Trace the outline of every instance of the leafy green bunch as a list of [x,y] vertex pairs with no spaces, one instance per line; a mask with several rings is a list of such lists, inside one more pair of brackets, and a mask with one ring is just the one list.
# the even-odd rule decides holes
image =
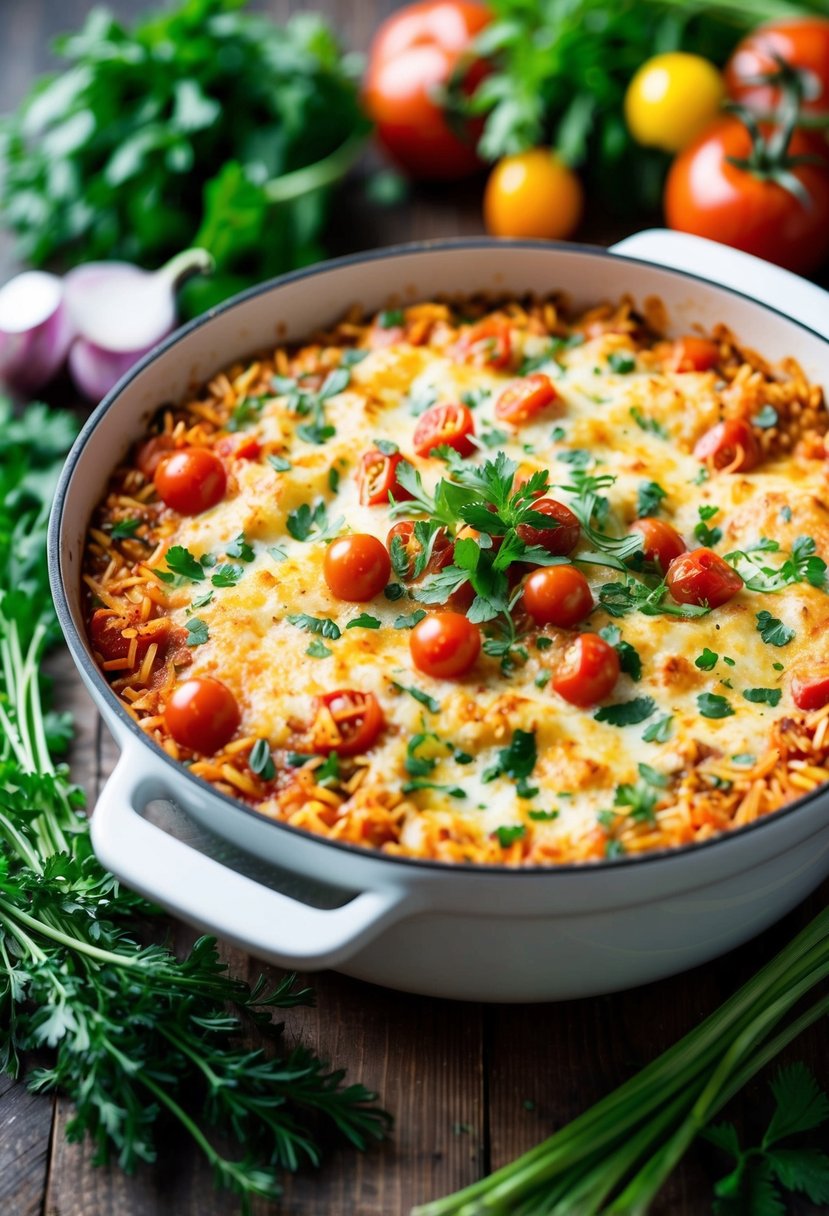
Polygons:
[[21,255],[38,266],[55,258],[70,264],[98,258],[120,258],[153,268],[193,242],[209,249],[217,263],[214,277],[185,288],[189,310],[197,312],[256,280],[322,257],[319,243],[330,186],[346,171],[367,127],[359,107],[352,62],[342,56],[332,33],[319,16],[298,14],[282,27],[266,17],[238,12],[246,0],[185,0],[178,7],[143,18],[129,31],[104,9],[93,9],[80,32],[57,39],[56,50],[70,65],[63,73],[41,79],[0,129],[0,213],[18,236]]
[[[50,1062],[29,1074],[31,1089],[64,1091],[76,1105],[67,1133],[74,1139],[91,1136],[99,1164],[114,1157],[127,1171],[155,1158],[157,1127],[161,1119],[178,1121],[213,1165],[217,1182],[238,1192],[245,1208],[251,1195],[277,1196],[280,1171],[319,1161],[319,1122],[328,1123],[359,1149],[384,1133],[388,1120],[363,1085],[344,1085],[342,1070],[332,1070],[305,1047],[285,1048],[271,1011],[312,1000],[289,975],[269,992],[261,979],[253,987],[229,977],[212,938],[202,938],[182,960],[163,944],[139,942],[135,927],[152,916],[153,908],[101,868],[92,852],[81,792],[53,757],[71,738],[70,719],[44,711],[41,659],[58,632],[48,588],[44,532],[57,474],[74,431],[70,417],[33,405],[19,421],[0,400],[0,1068],[14,1077],[23,1071],[27,1051],[50,1052]],[[245,1022],[256,1027],[268,1050],[251,1050],[240,1044]],[[219,1150],[209,1135],[214,1131],[241,1146],[234,1155]]]

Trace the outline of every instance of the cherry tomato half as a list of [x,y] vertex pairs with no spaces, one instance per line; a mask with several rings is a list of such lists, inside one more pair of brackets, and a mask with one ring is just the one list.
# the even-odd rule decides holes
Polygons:
[[319,752],[334,752],[342,756],[350,756],[367,751],[374,743],[385,725],[385,720],[379,704],[374,694],[350,689],[344,689],[327,693],[318,699],[318,706],[313,728],[313,750]]
[[516,530],[518,537],[528,546],[540,546],[550,553],[563,556],[569,554],[578,544],[581,530],[579,520],[568,506],[558,501],[544,496],[533,501],[532,510],[550,519],[550,527],[546,528],[532,523],[519,524]]
[[769,115],[776,111],[781,100],[779,87],[762,81],[761,77],[776,73],[779,69],[778,58],[805,74],[806,97],[802,107],[804,114],[829,115],[829,21],[815,16],[782,21],[758,27],[739,43],[725,69],[725,78],[728,94],[734,100],[760,114]]
[[196,515],[216,505],[224,496],[227,483],[227,477],[224,465],[219,456],[205,448],[184,448],[164,457],[157,466],[154,476],[155,489],[166,505],[182,515]]
[[459,404],[435,405],[426,410],[420,418],[414,431],[413,442],[415,452],[422,457],[428,456],[435,447],[450,446],[462,456],[469,456],[475,447],[470,438],[476,432],[471,411],[465,405]]
[[193,751],[209,755],[221,750],[231,739],[240,724],[240,712],[234,695],[224,683],[212,677],[194,677],[175,687],[167,701],[164,713],[168,729],[177,743]]
[[89,626],[90,636],[94,650],[106,661],[127,658],[132,644],[132,638],[123,636],[123,630],[135,630],[136,652],[136,661],[140,662],[153,642],[161,643],[167,639],[171,625],[169,618],[162,618],[151,623],[141,623],[127,616],[115,614],[110,609],[98,609],[93,613]]
[[670,363],[670,370],[678,372],[700,372],[709,370],[717,365],[719,357],[719,348],[717,342],[690,335],[674,341]]
[[664,574],[673,560],[686,551],[685,542],[676,530],[667,522],[652,518],[645,518],[635,521],[631,526],[631,530],[640,533],[643,538],[643,550],[645,558],[656,565],[660,573]]
[[[424,568],[415,576],[415,564],[422,551],[422,546],[415,534],[415,521],[405,520],[394,525],[387,535],[387,549],[392,554],[395,538],[399,539],[399,546],[394,546],[399,562],[403,563],[401,555],[405,555],[405,567],[394,572],[401,578],[407,581],[412,580],[419,582],[427,576],[438,573],[447,566],[452,564],[454,559],[454,543],[443,528],[434,537],[431,553]],[[457,611],[465,612],[469,607],[474,597],[474,591],[468,580],[448,597],[444,607]]]
[[793,699],[797,707],[806,711],[819,709],[829,703],[829,670],[819,668],[794,673],[791,682],[791,688]]
[[469,49],[473,38],[492,19],[488,8],[471,0],[423,0],[400,9],[381,24],[370,46],[363,97],[366,110],[375,123],[378,138],[392,158],[414,177],[430,179],[456,179],[469,175],[481,166],[474,147],[481,124],[471,124],[459,136],[450,127],[438,96],[459,72],[464,72],[464,92],[473,92],[485,72],[482,64],[473,60]]
[[258,440],[253,436],[238,435],[234,436],[225,436],[216,443],[216,450],[219,455],[242,460],[258,460],[261,453],[261,446]]
[[739,574],[718,555],[708,548],[699,548],[674,559],[668,570],[666,578],[668,589],[677,603],[701,605],[706,604],[712,608],[719,607],[734,597],[742,589],[743,581]]
[[582,633],[568,647],[553,677],[552,685],[556,693],[570,703],[582,708],[594,705],[607,698],[613,690],[620,675],[620,662],[616,649],[595,633]]
[[719,471],[738,472],[749,471],[759,463],[761,451],[751,425],[743,419],[735,418],[722,421],[711,428],[700,437],[694,448],[694,457]]
[[512,335],[510,325],[504,317],[489,316],[474,324],[464,332],[457,344],[457,350],[462,359],[480,366],[487,366],[499,369],[509,368],[512,358]]
[[555,401],[558,394],[550,378],[542,373],[534,373],[515,382],[503,391],[495,405],[495,414],[497,418],[517,427],[534,420],[535,416]]
[[135,463],[147,481],[152,479],[161,460],[175,449],[175,443],[171,435],[165,433],[152,437],[141,444],[138,448],[135,455]]
[[382,591],[390,580],[391,565],[388,551],[381,541],[373,535],[355,533],[338,538],[329,545],[325,554],[323,569],[325,580],[330,590],[337,598],[351,602],[365,602],[372,599]]
[[452,679],[465,675],[473,666],[481,650],[480,630],[461,613],[448,611],[430,614],[423,618],[410,633],[410,648],[413,661],[418,670],[433,678]]
[[408,500],[412,495],[398,483],[396,474],[398,466],[405,458],[398,452],[386,454],[375,448],[363,453],[358,474],[359,482],[360,504],[365,505],[374,505],[389,504],[389,493],[397,501]]
[[572,627],[589,615],[593,607],[593,600],[589,585],[583,574],[571,565],[559,565],[539,568],[531,573],[524,584],[523,603],[526,610],[538,625],[550,624],[563,628]]
[[534,148],[523,152],[503,157],[492,170],[486,184],[484,196],[484,218],[487,231],[493,236],[561,240],[571,237],[579,225],[584,209],[584,190],[578,177],[550,148]]

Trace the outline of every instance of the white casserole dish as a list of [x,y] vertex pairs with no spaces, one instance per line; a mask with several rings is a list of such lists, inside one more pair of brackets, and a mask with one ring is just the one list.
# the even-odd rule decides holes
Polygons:
[[[634,236],[612,252],[586,247],[479,239],[408,246],[341,259],[259,286],[176,332],[127,375],[94,412],[70,454],[58,489],[50,526],[50,571],[58,615],[76,665],[123,754],[93,813],[92,837],[97,856],[123,881],[176,914],[283,966],[305,970],[331,966],[359,978],[409,991],[452,998],[506,1001],[541,1001],[610,992],[681,971],[722,953],[759,932],[805,897],[829,872],[829,790],[820,789],[779,812],[701,845],[599,863],[519,870],[403,859],[326,840],[261,816],[194,777],[150,742],[120,706],[90,654],[84,627],[80,575],[86,525],[114,466],[160,404],[178,398],[235,359],[285,340],[298,340],[337,318],[355,301],[369,310],[443,294],[566,292],[578,306],[631,294],[638,303],[653,295],[665,303],[674,333],[723,322],[768,359],[795,356],[811,379],[829,388],[829,294],[791,274],[709,242],[663,231]],[[207,829],[264,863],[345,889],[341,906],[320,909],[266,885],[167,833],[141,813],[153,799],[169,799]],[[695,274],[729,283],[719,287]]]

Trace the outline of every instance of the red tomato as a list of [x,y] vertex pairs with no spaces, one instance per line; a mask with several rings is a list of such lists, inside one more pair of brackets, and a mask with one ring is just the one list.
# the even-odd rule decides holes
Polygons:
[[410,633],[410,648],[413,661],[417,668],[430,677],[442,679],[453,679],[464,675],[471,669],[478,657],[481,647],[480,631],[464,614],[450,611],[430,614],[423,618]]
[[[422,547],[414,532],[414,521],[406,520],[398,523],[391,528],[387,537],[387,548],[391,555],[393,541],[398,537],[407,559],[405,569],[399,572],[399,578],[419,582],[426,576],[437,573],[454,561],[454,543],[449,537],[445,530],[441,529],[435,537],[429,559],[424,569],[415,577],[414,570],[416,560],[422,551]],[[465,582],[449,596],[445,606],[455,611],[467,611],[474,597],[474,592],[470,582]]]
[[[735,247],[802,274],[819,267],[829,252],[829,170],[825,163],[791,164],[789,171],[810,198],[808,205],[767,175],[757,175],[732,163],[733,158],[744,161],[752,154],[752,138],[744,124],[732,116],[718,121],[676,158],[667,177],[664,202],[668,226]],[[789,152],[793,156],[826,154],[826,144],[799,130],[790,141]]]
[[154,482],[157,492],[167,506],[183,515],[196,515],[214,506],[224,498],[227,480],[224,464],[218,455],[205,448],[183,448],[162,459],[156,468]]
[[814,710],[819,709],[829,703],[829,670],[818,668],[802,672],[795,672],[792,678],[791,687],[793,699],[797,707],[803,710]]
[[761,455],[761,450],[751,425],[743,419],[733,418],[718,423],[703,434],[695,444],[694,457],[720,471],[737,472],[748,471],[758,465]]
[[469,456],[475,449],[470,437],[475,435],[474,421],[470,410],[463,404],[435,405],[426,410],[417,423],[413,437],[413,445],[418,456],[427,457],[435,447],[450,446],[462,456]]
[[579,570],[569,564],[539,568],[531,573],[524,584],[523,603],[528,613],[538,625],[550,624],[563,628],[572,627],[589,615],[593,607],[593,599],[587,580]]
[[318,709],[313,728],[313,750],[320,752],[335,752],[342,756],[349,756],[367,751],[373,744],[385,725],[383,713],[374,694],[348,689],[342,689],[326,694],[318,699]]
[[674,341],[671,360],[671,370],[678,372],[698,372],[710,370],[717,364],[719,357],[719,348],[717,342],[689,335]]
[[261,446],[257,439],[251,436],[238,435],[236,436],[225,436],[216,443],[216,450],[221,456],[246,460],[257,460],[261,454]]
[[743,581],[739,574],[718,555],[708,548],[699,548],[676,557],[668,569],[666,581],[670,593],[678,603],[701,605],[706,604],[712,608],[719,607],[734,597],[742,589]]
[[381,24],[370,46],[363,97],[366,110],[375,123],[378,138],[392,158],[414,177],[430,179],[455,179],[469,175],[481,166],[474,147],[481,124],[471,126],[462,139],[450,126],[440,103],[440,94],[457,74],[465,71],[464,92],[473,92],[485,72],[482,64],[471,59],[470,44],[474,36],[492,19],[488,9],[472,0],[422,0],[398,11]]
[[515,426],[532,421],[538,413],[555,401],[558,396],[556,389],[548,376],[542,373],[534,373],[508,386],[500,396],[495,406],[495,414],[497,418]]
[[552,681],[555,692],[568,702],[582,708],[594,705],[608,697],[615,686],[620,674],[620,662],[615,648],[594,633],[583,633],[576,638],[566,650]]
[[135,462],[147,481],[152,479],[161,460],[175,448],[173,437],[165,433],[147,440],[138,447],[135,456]]
[[388,551],[381,541],[373,535],[356,533],[344,536],[333,541],[327,548],[324,560],[324,577],[331,592],[340,599],[352,602],[365,602],[372,599],[382,591],[390,580],[391,565]]
[[519,524],[516,530],[518,536],[526,545],[543,547],[549,553],[562,556],[570,553],[578,543],[580,535],[580,525],[577,517],[566,505],[551,498],[541,497],[532,502],[532,510],[550,518],[551,526],[547,528],[529,523]]
[[664,574],[673,560],[686,551],[686,545],[679,533],[669,524],[661,520],[650,518],[636,520],[631,526],[631,530],[641,534],[644,542],[643,550],[645,558],[656,565],[660,572]]
[[499,369],[509,368],[512,358],[512,332],[509,324],[504,317],[491,316],[477,322],[464,332],[457,344],[457,350],[463,359],[481,366],[487,366]]
[[170,620],[164,617],[161,622],[141,623],[127,616],[117,615],[108,609],[98,609],[93,613],[89,626],[90,636],[94,650],[106,661],[127,658],[132,644],[132,638],[123,636],[123,630],[134,630],[136,643],[136,661],[140,662],[153,642],[162,642],[166,639],[170,629]]
[[374,505],[389,504],[389,493],[397,501],[408,500],[412,495],[397,482],[396,472],[399,465],[404,459],[399,452],[385,454],[375,448],[365,452],[361,459],[359,474],[359,485],[360,501],[362,505]]
[[777,110],[781,97],[780,88],[757,79],[779,72],[778,59],[804,73],[807,99],[802,106],[804,114],[829,115],[829,20],[818,17],[803,17],[762,26],[752,32],[739,43],[727,65],[724,73],[727,92],[732,99],[760,114],[770,115]]
[[194,677],[177,686],[168,697],[165,712],[166,725],[176,742],[190,750],[207,755],[220,751],[231,739],[240,724],[240,712],[234,695],[224,683],[212,677]]

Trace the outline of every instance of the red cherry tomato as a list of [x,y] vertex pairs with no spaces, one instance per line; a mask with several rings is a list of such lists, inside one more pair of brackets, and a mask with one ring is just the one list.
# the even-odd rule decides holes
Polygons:
[[694,336],[689,335],[675,341],[673,345],[670,367],[675,372],[700,372],[709,370],[717,365],[719,357],[719,348],[716,342]]
[[175,448],[175,443],[171,435],[164,433],[147,440],[138,447],[135,456],[135,463],[147,481],[152,479],[161,460]]
[[829,670],[817,668],[801,672],[795,672],[792,677],[791,688],[793,699],[797,707],[806,711],[819,709],[829,703]]
[[482,64],[471,59],[470,46],[472,39],[492,18],[488,9],[472,0],[422,0],[401,9],[381,24],[370,47],[363,98],[366,109],[375,124],[378,138],[392,158],[415,177],[430,179],[455,179],[469,175],[481,166],[474,147],[480,127],[478,123],[461,132],[462,138],[450,127],[437,96],[459,72],[464,72],[464,92],[473,92],[485,72]]
[[[434,538],[430,556],[424,568],[415,577],[415,564],[422,551],[422,546],[415,534],[415,521],[406,520],[398,523],[391,528],[387,537],[387,547],[390,554],[396,537],[402,547],[395,546],[395,552],[403,569],[395,571],[399,577],[407,581],[412,580],[419,582],[428,575],[436,574],[454,561],[454,543],[442,528]],[[458,611],[467,611],[474,597],[474,592],[470,582],[465,582],[451,594],[445,603],[445,607]],[[403,567],[403,555],[405,555],[405,563]]]
[[767,176],[759,176],[733,163],[734,159],[745,161],[752,153],[752,140],[747,128],[737,118],[720,119],[675,159],[667,177],[664,202],[669,227],[724,243],[803,274],[819,267],[829,252],[829,169],[826,165],[826,143],[802,131],[795,132],[788,149],[792,157],[817,156],[820,162],[795,164],[789,170],[810,199],[808,205],[781,184]]
[[550,553],[557,555],[567,555],[577,546],[580,535],[580,526],[577,516],[564,504],[551,498],[541,497],[532,502],[532,510],[549,518],[552,525],[548,528],[529,523],[519,524],[516,530],[518,537],[528,546],[540,546]]
[[334,752],[342,756],[350,756],[367,751],[374,743],[385,725],[383,713],[374,694],[350,689],[342,689],[326,694],[318,699],[318,707],[313,729],[313,750],[319,752]]
[[388,551],[381,541],[373,535],[356,533],[344,536],[333,541],[326,550],[323,569],[325,580],[332,593],[340,599],[352,602],[365,602],[372,599],[382,591],[389,581],[391,570],[391,565]]
[[666,578],[668,589],[677,603],[701,605],[706,604],[712,608],[719,607],[734,597],[742,589],[743,581],[739,574],[718,555],[708,548],[699,548],[676,557],[669,567]]
[[495,405],[495,414],[497,418],[510,424],[516,426],[533,421],[536,415],[556,400],[558,394],[550,378],[542,373],[535,373],[515,382],[504,390]]
[[212,677],[195,677],[175,687],[167,700],[165,717],[168,729],[177,743],[193,751],[209,755],[221,750],[232,738],[240,723],[240,712],[234,695],[224,683]]
[[218,504],[224,496],[227,483],[227,476],[223,462],[215,453],[205,448],[183,448],[162,459],[156,469],[154,477],[155,488],[166,505],[182,515],[196,515]]
[[694,448],[694,456],[702,462],[707,464],[719,471],[738,472],[749,471],[758,464],[761,456],[761,450],[751,425],[743,419],[735,418],[720,422],[704,433],[697,442]]
[[620,662],[615,648],[594,633],[584,633],[576,637],[566,650],[552,681],[555,692],[568,702],[582,708],[587,708],[607,698],[613,690],[620,675]]
[[133,638],[123,636],[123,630],[135,630],[136,662],[140,662],[153,642],[161,643],[167,639],[171,624],[169,618],[163,618],[150,623],[141,623],[127,616],[114,614],[110,609],[98,609],[93,613],[89,626],[89,630],[93,648],[105,662],[127,658],[132,644]]
[[505,369],[509,367],[513,357],[511,327],[504,317],[491,316],[475,323],[462,335],[457,344],[458,353],[465,361],[498,369]]
[[423,673],[433,678],[452,679],[465,675],[473,666],[480,652],[481,640],[479,629],[463,614],[449,611],[431,614],[422,619],[410,633],[410,649],[414,664]]
[[375,505],[388,504],[390,493],[396,501],[408,500],[412,495],[398,483],[396,475],[398,466],[405,459],[399,452],[385,454],[375,448],[363,453],[358,474],[361,505]]
[[573,566],[560,565],[540,568],[531,573],[524,584],[523,603],[526,610],[538,625],[550,624],[563,628],[572,627],[589,615],[593,607],[593,600],[589,585],[583,574]]
[[258,459],[261,454],[261,446],[257,439],[251,436],[240,435],[236,436],[225,436],[216,443],[216,452],[224,457],[253,461]]
[[816,17],[803,17],[762,26],[756,29],[739,43],[725,69],[725,81],[728,94],[734,100],[760,114],[769,115],[777,110],[781,97],[779,87],[758,79],[779,72],[778,58],[804,73],[807,97],[803,105],[803,113],[815,115],[829,115],[829,20]]
[[475,432],[474,421],[470,410],[463,404],[435,405],[425,411],[418,421],[413,437],[413,445],[418,456],[427,457],[435,447],[450,446],[462,456],[469,456],[475,449],[471,439]]
[[679,533],[669,523],[653,518],[645,518],[635,521],[631,526],[631,530],[641,534],[644,542],[643,549],[645,558],[656,565],[659,571],[664,574],[673,560],[686,551],[686,545]]

